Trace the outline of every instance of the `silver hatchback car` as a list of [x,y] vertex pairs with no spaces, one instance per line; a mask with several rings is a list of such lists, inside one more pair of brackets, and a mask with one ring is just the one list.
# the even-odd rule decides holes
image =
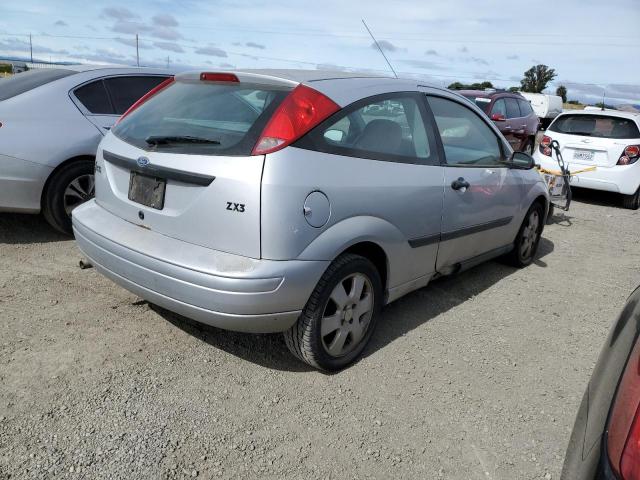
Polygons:
[[327,371],[343,368],[358,357],[372,335],[380,308],[439,276],[454,273],[496,256],[507,256],[515,266],[527,266],[534,258],[548,209],[548,192],[529,155],[512,151],[502,135],[477,107],[449,90],[421,85],[416,81],[313,71],[278,71],[194,72],[180,75],[123,118],[102,140],[96,158],[96,198],[73,211],[73,228],[79,249],[100,272],[130,291],[159,306],[215,327],[246,332],[284,332],[287,346],[299,359]]

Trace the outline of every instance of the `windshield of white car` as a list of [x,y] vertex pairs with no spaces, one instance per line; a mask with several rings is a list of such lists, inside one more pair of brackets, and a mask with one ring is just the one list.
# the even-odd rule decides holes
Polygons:
[[616,139],[635,139],[640,138],[640,132],[637,125],[633,120],[616,116],[602,115],[567,114],[557,118],[548,129],[550,131],[572,135]]
[[44,69],[42,70],[32,70],[20,73],[6,78],[0,79],[0,101],[6,100],[46,84],[73,74],[77,72],[64,69]]

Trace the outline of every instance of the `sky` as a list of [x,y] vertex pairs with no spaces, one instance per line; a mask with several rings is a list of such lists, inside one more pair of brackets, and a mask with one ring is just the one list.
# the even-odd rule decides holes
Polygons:
[[338,0],[309,1],[261,0],[250,2],[227,0],[130,0],[126,1],[48,0],[1,0],[0,5],[0,57],[29,57],[29,33],[32,37],[34,60],[136,65],[135,35],[139,38],[140,65],[169,67],[178,69],[289,68],[353,70],[390,75],[389,68],[362,24],[365,20],[399,76],[410,77],[445,86],[455,81],[466,83],[489,80],[497,87],[517,86],[526,69],[541,63],[555,69],[558,75],[548,89],[554,91],[559,84],[567,86],[569,98],[591,103],[600,101],[604,91],[607,104],[640,103],[640,77],[636,63],[640,57],[640,0],[558,0],[540,3],[490,0],[398,0],[394,1]]

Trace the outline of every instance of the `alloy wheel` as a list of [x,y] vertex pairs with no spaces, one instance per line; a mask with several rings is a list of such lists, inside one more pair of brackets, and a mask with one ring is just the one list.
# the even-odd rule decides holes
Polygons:
[[351,353],[365,336],[370,324],[374,308],[374,293],[371,282],[364,274],[356,273],[346,277],[337,284],[332,291],[326,304],[320,324],[322,344],[326,352],[333,357],[339,357]]
[[67,215],[71,215],[72,210],[76,207],[94,197],[95,193],[95,180],[93,174],[86,174],[78,177],[71,181],[64,191],[63,201],[64,203],[64,209]]
[[520,254],[523,259],[527,259],[533,252],[537,240],[540,223],[540,216],[538,210],[534,210],[530,212],[527,223],[522,233],[522,237],[520,247]]

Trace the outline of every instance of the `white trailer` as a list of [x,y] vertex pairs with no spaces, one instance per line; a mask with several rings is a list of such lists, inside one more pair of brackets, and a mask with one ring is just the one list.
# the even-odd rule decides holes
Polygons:
[[540,127],[546,129],[553,119],[563,111],[563,106],[562,97],[555,95],[551,95],[539,93],[519,92],[522,95],[529,101],[535,113],[540,118]]

